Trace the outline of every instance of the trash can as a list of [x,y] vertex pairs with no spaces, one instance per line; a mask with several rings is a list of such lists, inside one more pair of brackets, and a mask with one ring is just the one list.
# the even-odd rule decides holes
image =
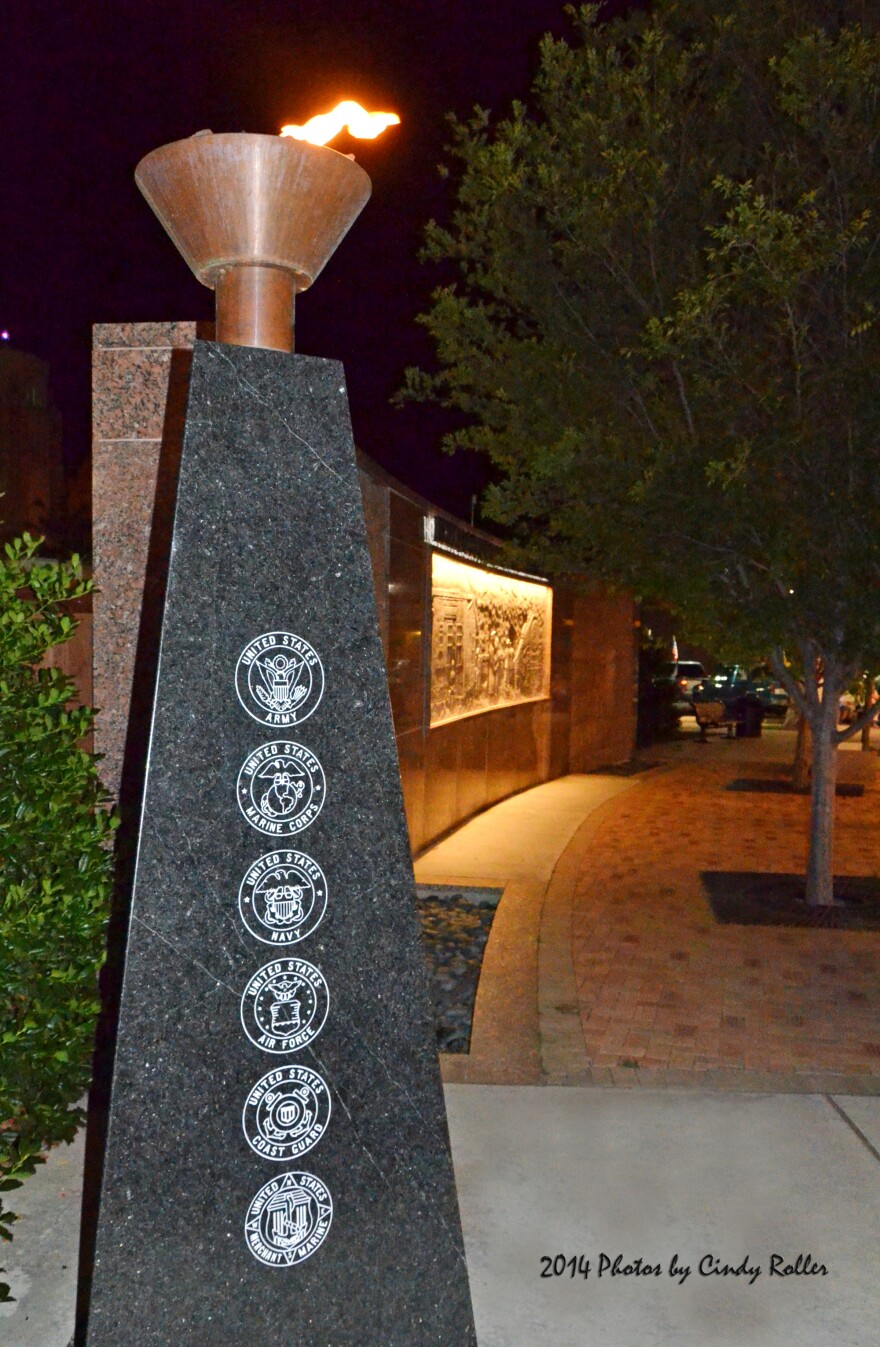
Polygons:
[[764,714],[764,709],[758,702],[747,702],[742,706],[740,718],[736,727],[736,737],[761,737]]

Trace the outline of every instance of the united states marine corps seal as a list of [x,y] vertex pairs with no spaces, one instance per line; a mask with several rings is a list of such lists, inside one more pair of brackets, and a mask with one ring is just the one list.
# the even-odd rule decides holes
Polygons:
[[333,1214],[332,1198],[325,1184],[315,1176],[304,1172],[288,1172],[264,1185],[251,1202],[245,1222],[245,1234],[248,1247],[259,1261],[272,1266],[293,1266],[305,1260],[320,1246],[329,1231]]
[[329,1008],[329,992],[323,976],[315,966],[305,960],[289,958],[267,964],[253,976],[244,991],[241,1002],[241,1021],[247,1036],[258,1047],[270,1053],[290,1053],[303,1048],[317,1037],[323,1027]]
[[299,636],[288,632],[270,632],[257,637],[246,646],[239,657],[235,673],[236,692],[243,708],[252,718],[265,725],[282,728],[301,723],[316,710],[324,692],[324,675],[321,661],[312,646]]
[[326,791],[325,777],[320,762],[307,748],[295,743],[279,741],[263,744],[249,756],[239,772],[237,784],[237,798],[240,809],[251,826],[265,834],[283,837],[296,835],[310,825],[322,808]]
[[244,1135],[252,1150],[267,1160],[291,1162],[307,1152],[322,1138],[327,1127],[331,1111],[331,1097],[326,1083],[318,1073],[305,1066],[285,1065],[267,1073],[256,1084],[246,1100],[242,1120]]

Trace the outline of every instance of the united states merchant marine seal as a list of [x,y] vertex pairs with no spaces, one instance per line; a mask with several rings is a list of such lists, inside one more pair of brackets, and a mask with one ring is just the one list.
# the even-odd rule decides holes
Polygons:
[[327,1186],[314,1175],[301,1172],[289,1172],[272,1180],[262,1187],[251,1202],[245,1222],[245,1234],[248,1246],[258,1260],[272,1266],[293,1266],[307,1259],[324,1240],[332,1223],[333,1203]]

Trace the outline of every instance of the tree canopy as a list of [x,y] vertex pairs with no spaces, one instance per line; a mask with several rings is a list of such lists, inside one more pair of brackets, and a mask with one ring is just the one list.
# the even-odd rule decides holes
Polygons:
[[[532,99],[497,122],[479,108],[469,121],[452,123],[455,203],[449,224],[428,226],[426,256],[455,266],[458,280],[435,291],[422,321],[435,341],[439,371],[408,371],[405,396],[436,398],[465,415],[446,443],[486,452],[499,475],[484,504],[489,516],[506,524],[529,559],[555,571],[586,570],[674,604],[692,634],[737,657],[768,652],[815,731],[814,756],[827,795],[838,693],[858,669],[880,666],[880,214],[880,16],[865,4],[805,0],[657,0],[650,11],[602,24],[595,6],[571,11],[576,39],[544,38]],[[801,663],[803,689],[787,673],[784,652]]]
[[438,397],[468,418],[447,442],[485,451],[501,473],[485,502],[489,515],[510,525],[522,545],[553,569],[589,569],[673,602],[695,628],[735,645],[796,647],[808,640],[852,663],[880,653],[880,480],[878,466],[880,367],[876,305],[880,291],[880,216],[875,208],[880,140],[880,45],[875,24],[849,22],[862,7],[843,5],[830,25],[828,5],[744,0],[665,0],[648,15],[598,25],[592,7],[576,14],[578,42],[545,38],[532,102],[494,125],[485,111],[454,127],[453,154],[460,168],[451,225],[429,225],[427,256],[457,263],[460,281],[437,290],[423,322],[436,342],[440,373],[407,372],[410,394]]

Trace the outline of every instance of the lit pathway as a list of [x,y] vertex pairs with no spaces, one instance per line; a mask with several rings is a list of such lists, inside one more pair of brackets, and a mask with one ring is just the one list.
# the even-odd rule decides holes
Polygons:
[[[762,740],[684,745],[675,756],[676,765],[647,774],[624,800],[595,814],[590,838],[568,849],[550,887],[542,927],[548,966],[554,957],[562,978],[552,992],[543,986],[541,1031],[547,1080],[643,1085],[696,1084],[747,1090],[793,1090],[880,1094],[880,932],[716,924],[701,888],[700,870],[805,871],[809,799],[725,790],[736,776],[781,777],[789,760],[792,736],[771,729]],[[837,800],[836,871],[853,875],[880,875],[880,792],[877,788],[876,754],[842,753],[840,779],[865,784],[864,796]],[[561,1014],[556,1007],[578,1004],[577,1016]]]
[[[733,1089],[880,1094],[880,933],[720,925],[713,920],[698,877],[702,869],[802,870],[806,862],[807,798],[728,791],[723,788],[736,776],[782,776],[791,754],[792,734],[770,727],[761,740],[686,740],[658,749],[659,765],[634,777],[574,776],[540,786],[486,811],[422,857],[415,867],[419,881],[506,884],[484,957],[469,1057],[444,1057],[444,1079],[450,1082],[708,1086]],[[837,806],[837,871],[857,875],[880,874],[880,802],[876,754],[841,753],[841,780],[864,783],[864,797],[839,799]]]
[[415,864],[416,882],[504,887],[486,948],[474,1014],[470,1055],[442,1057],[444,1080],[490,1083],[536,1083],[542,1079],[541,1046],[539,1027],[539,943],[542,909],[554,868],[574,837],[581,835],[585,818],[632,786],[634,778],[598,775],[571,775],[524,792],[480,814],[423,855]]

